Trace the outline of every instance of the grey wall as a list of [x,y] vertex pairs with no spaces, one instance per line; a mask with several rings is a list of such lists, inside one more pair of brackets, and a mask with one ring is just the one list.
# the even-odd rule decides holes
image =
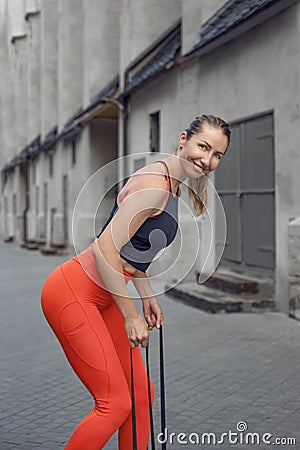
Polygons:
[[126,67],[171,25],[181,17],[181,0],[164,1],[158,0],[148,0],[144,3],[139,0],[121,0],[121,28],[120,51],[120,73],[123,73]]
[[160,108],[162,116],[162,151],[169,151],[176,142],[176,131],[184,127],[197,115],[204,113],[213,113],[231,121],[238,120],[269,111],[274,111],[275,132],[274,139],[275,160],[276,242],[276,300],[281,309],[287,311],[289,293],[288,268],[289,263],[288,246],[288,227],[289,219],[300,215],[299,193],[300,189],[300,154],[297,147],[300,137],[299,119],[300,90],[299,86],[300,72],[300,43],[299,27],[300,5],[298,4],[237,39],[198,59],[196,58],[183,66],[179,75],[174,72],[165,79],[157,81],[133,96],[131,100],[130,121],[130,151],[134,153],[138,149],[148,150],[149,122],[148,114]]
[[182,25],[183,29],[182,40],[182,53],[184,54],[188,51],[199,41],[200,35],[200,31],[201,25],[209,19],[222,5],[226,3],[226,0],[182,0]]
[[99,90],[99,86],[105,86],[118,73],[119,67],[120,18],[120,0],[85,0],[83,3],[83,11],[84,29],[83,44],[84,48],[83,53],[83,83],[84,89],[83,93],[84,99],[84,105],[87,105],[92,97],[96,95]]
[[[300,155],[296,148],[300,137],[300,130],[298,124],[300,115],[299,102],[300,97],[299,82],[300,73],[299,20],[300,12],[298,4],[285,12],[233,42],[204,57],[199,61],[198,68],[186,69],[183,76],[188,78],[191,69],[193,79],[197,80],[198,102],[199,111],[213,111],[229,120],[234,120],[260,113],[274,109],[275,134],[274,138],[275,150],[276,252],[276,294],[278,303],[285,307],[288,296],[288,222],[290,217],[297,217],[300,213],[300,207],[298,196],[300,181],[298,174],[300,166]],[[284,54],[284,64],[282,59]]]
[[[148,0],[144,2],[137,0],[46,0],[42,1],[0,1],[0,60],[2,69],[0,74],[1,142],[0,156],[1,168],[39,134],[43,137],[56,125],[61,129],[75,112],[85,105],[119,72],[123,81],[124,69],[177,20],[183,16],[183,52],[198,40],[200,27],[224,2],[220,0],[207,1],[185,0]],[[130,153],[149,151],[149,113],[161,110],[161,151],[169,153],[176,147],[180,131],[198,114],[212,112],[230,121],[239,120],[268,111],[274,111],[274,133],[276,200],[276,300],[285,309],[288,296],[288,225],[290,219],[300,216],[300,205],[298,197],[300,190],[300,155],[298,150],[300,107],[300,46],[300,3],[203,57],[196,57],[133,95],[129,103],[129,123],[128,136]],[[55,221],[55,235],[59,244],[62,238],[62,176],[69,174],[70,192],[69,204],[70,215],[80,189],[96,167],[113,157],[118,144],[116,123],[105,126],[99,122],[90,127],[87,123],[77,141],[77,163],[73,167],[71,160],[71,142],[59,142],[54,150],[54,177],[49,177],[48,155],[42,154],[36,162],[36,180],[32,178],[33,171],[30,167],[31,193],[31,208],[29,212],[29,236],[35,239],[39,229],[35,205],[36,193],[39,186],[39,222],[48,221],[43,210],[42,186],[47,181],[49,188],[48,207],[57,209]],[[17,168],[9,176],[1,196],[1,235],[15,235],[19,240],[24,206],[24,174]],[[89,222],[93,213],[87,202],[82,211],[82,230]],[[13,194],[17,195],[17,217],[13,213]],[[25,15],[26,11],[31,13],[26,22]],[[109,155],[107,147],[115,149]],[[4,204],[8,212],[4,216]],[[49,226],[46,237],[49,242]]]
[[83,75],[83,13],[82,0],[59,0],[58,12],[59,16],[58,37],[58,122],[60,129],[65,123],[83,104],[83,95],[82,91]]
[[45,137],[50,130],[57,124],[58,108],[58,83],[57,79],[58,67],[58,11],[58,0],[43,0],[43,7],[41,11],[41,71],[40,75],[41,83],[41,108],[40,112],[41,118],[41,136]]

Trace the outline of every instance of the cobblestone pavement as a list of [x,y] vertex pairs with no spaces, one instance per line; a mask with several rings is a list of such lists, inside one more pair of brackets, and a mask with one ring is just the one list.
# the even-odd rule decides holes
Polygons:
[[[262,439],[264,433],[273,434],[269,442],[275,442],[275,438],[296,438],[299,444],[278,444],[271,447],[280,449],[300,449],[300,348],[300,323],[280,313],[210,315],[200,310],[183,305],[163,295],[161,299],[166,318],[164,330],[165,343],[168,450],[201,448],[206,450],[214,448],[227,449],[263,449],[272,448],[266,443],[244,445],[247,433],[257,433],[256,439]],[[1,385],[0,450],[31,450],[35,449],[52,450],[62,450],[76,425],[92,407],[92,401],[88,393],[69,367],[57,341],[42,315],[40,304],[40,293],[43,282],[52,269],[68,258],[55,256],[45,257],[38,252],[25,250],[13,243],[7,244],[0,242],[1,319]],[[237,423],[244,421],[249,430],[238,434],[240,442],[232,446],[226,436],[223,444],[195,444],[203,433],[213,432],[219,440],[222,433],[237,432]],[[157,332],[153,330],[151,338],[152,377],[158,393],[159,387],[157,361]],[[115,435],[105,448],[117,450]],[[155,417],[158,418],[159,402],[156,398]],[[180,443],[177,439],[186,440],[189,444]],[[160,428],[156,422],[156,434]]]

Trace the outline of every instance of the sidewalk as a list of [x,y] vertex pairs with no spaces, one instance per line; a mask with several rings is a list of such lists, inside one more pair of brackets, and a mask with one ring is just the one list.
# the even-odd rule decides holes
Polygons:
[[[222,433],[237,432],[237,423],[242,421],[247,423],[249,433],[259,433],[260,440],[265,432],[272,434],[271,442],[280,437],[297,438],[297,445],[283,443],[271,446],[280,449],[300,449],[300,344],[300,322],[295,321],[280,313],[269,312],[260,314],[238,313],[212,315],[177,302],[163,295],[160,300],[166,317],[164,329],[168,441],[167,450],[173,450],[201,448],[206,450],[214,448],[225,449],[264,449],[272,447],[266,444],[254,445],[240,443],[232,446],[226,436],[223,444],[182,444],[178,442],[178,433],[186,433],[180,439],[195,442],[198,434],[201,440],[201,433],[213,432],[219,440]],[[92,407],[92,401],[88,393],[69,367],[57,341],[42,315],[39,296],[43,282],[52,269],[68,258],[53,256],[45,257],[38,252],[25,250],[13,243],[0,243],[1,323],[1,351],[0,355],[1,381],[0,450],[62,450],[76,425]],[[155,329],[151,337],[152,376],[157,394],[155,413],[157,418],[159,388],[157,364],[157,334]],[[117,450],[116,437],[104,448]],[[175,433],[172,445],[170,433]],[[156,434],[160,430],[156,423]],[[238,433],[245,438],[246,433]]]

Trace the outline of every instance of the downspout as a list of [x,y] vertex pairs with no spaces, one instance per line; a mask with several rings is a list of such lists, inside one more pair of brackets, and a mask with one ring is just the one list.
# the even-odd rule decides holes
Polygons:
[[122,103],[120,101],[106,97],[103,97],[101,100],[106,103],[110,103],[115,105],[118,109],[120,114],[119,116],[118,137],[118,143],[119,141],[118,148],[118,173],[117,177],[118,181],[118,193],[125,183],[122,182],[125,176],[125,170],[126,168],[124,162],[124,158],[127,154],[127,106],[126,101]]
[[[123,121],[123,156],[126,157],[128,154],[128,108],[127,97],[125,97],[123,102],[124,106]],[[123,173],[122,171],[123,177],[122,176],[123,180],[122,186],[124,186],[127,180],[128,168],[128,164],[126,164],[127,159],[122,157],[123,167]]]
[[24,164],[25,172],[25,208],[23,212],[23,239],[22,246],[26,246],[28,242],[28,235],[27,220],[27,216],[30,206],[30,202],[29,181],[29,158],[27,157],[26,156]]

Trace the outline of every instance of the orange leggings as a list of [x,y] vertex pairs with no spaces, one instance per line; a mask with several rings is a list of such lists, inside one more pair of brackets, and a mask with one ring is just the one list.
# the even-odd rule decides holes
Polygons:
[[[96,284],[85,272],[79,263],[78,258],[74,257],[55,269],[48,277],[43,287],[41,297],[42,309],[47,320],[61,344],[67,358],[75,372],[94,398],[95,406],[76,428],[66,446],[64,450],[101,450],[114,433],[118,429],[119,450],[132,450],[131,392],[130,383],[130,346],[124,328],[123,319],[110,293]],[[149,438],[149,415],[147,381],[147,376],[142,356],[139,348],[134,348],[133,353],[137,431],[137,444],[139,450],[146,450]],[[130,278],[124,270],[124,276],[127,283]],[[153,402],[153,386],[151,382],[151,393]]]

